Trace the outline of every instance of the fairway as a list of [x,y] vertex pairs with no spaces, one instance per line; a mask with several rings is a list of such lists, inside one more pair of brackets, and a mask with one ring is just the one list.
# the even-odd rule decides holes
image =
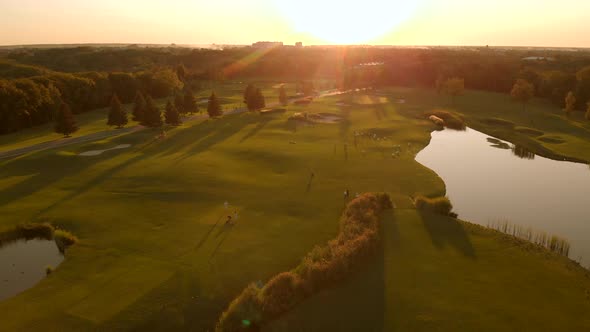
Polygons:
[[[159,132],[150,129],[93,142],[38,152],[0,163],[0,229],[28,221],[46,221],[73,232],[81,241],[67,252],[65,261],[49,276],[32,289],[0,303],[0,331],[41,331],[131,330],[140,331],[212,331],[221,312],[251,282],[265,282],[277,273],[293,268],[316,245],[325,243],[338,233],[338,222],[344,206],[342,193],[388,192],[398,209],[382,218],[386,234],[383,254],[345,282],[303,303],[291,313],[267,327],[269,331],[312,331],[306,322],[314,322],[316,330],[400,331],[513,330],[516,325],[523,330],[590,329],[589,273],[563,258],[535,249],[501,235],[446,218],[418,214],[410,201],[415,194],[444,195],[446,186],[436,174],[413,159],[428,143],[435,126],[421,116],[424,112],[443,107],[450,108],[444,98],[429,90],[388,89],[377,96],[367,92],[319,98],[307,106],[289,106],[285,114],[242,113],[215,119],[195,119],[169,131],[166,139],[155,139]],[[526,123],[506,96],[471,91],[452,107],[465,116],[469,124],[485,132],[484,119],[497,116],[566,141],[555,146],[520,133],[514,137],[557,154],[590,160],[590,150],[581,148],[590,142],[590,126],[563,118],[544,104],[528,106],[536,123]],[[299,112],[339,114],[343,120],[333,124],[295,123],[287,118]],[[217,95],[232,108],[239,106],[243,85],[233,83]],[[264,87],[269,100],[277,94],[269,81]],[[228,215],[240,215],[234,226],[224,224]],[[80,157],[79,153],[107,149],[99,155]],[[394,102],[400,98],[408,101],[402,105]],[[564,132],[575,132],[575,139]],[[112,149],[127,144],[126,149]]]

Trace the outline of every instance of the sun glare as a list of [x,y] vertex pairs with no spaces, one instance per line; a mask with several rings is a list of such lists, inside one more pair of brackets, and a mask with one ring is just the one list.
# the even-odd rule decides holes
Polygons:
[[366,43],[392,31],[411,16],[415,11],[420,1],[380,0],[346,1],[324,0],[301,0],[297,1],[283,0],[274,0],[281,12],[298,32],[308,33],[316,37],[331,43],[344,44]]

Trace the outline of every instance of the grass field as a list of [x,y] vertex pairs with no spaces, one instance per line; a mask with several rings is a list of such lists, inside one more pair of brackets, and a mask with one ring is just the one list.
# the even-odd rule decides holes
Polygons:
[[[589,327],[589,319],[581,314],[590,310],[588,275],[565,260],[523,249],[499,236],[427,214],[421,218],[412,208],[410,194],[441,195],[445,190],[443,180],[414,160],[415,154],[427,145],[434,126],[428,121],[412,116],[433,106],[419,100],[430,93],[399,89],[388,91],[390,103],[365,102],[373,96],[336,96],[319,99],[308,106],[291,106],[285,115],[236,114],[215,120],[195,120],[171,131],[165,140],[155,140],[158,131],[147,130],[92,143],[39,152],[8,161],[0,161],[0,223],[4,228],[25,221],[48,221],[74,233],[81,241],[68,251],[66,259],[50,276],[31,289],[0,304],[0,331],[75,331],[96,330],[169,331],[173,330],[210,331],[224,308],[249,282],[266,280],[277,273],[295,267],[306,252],[335,236],[344,203],[342,194],[345,189],[355,192],[388,191],[399,210],[383,219],[388,231],[387,245],[380,261],[371,263],[347,283],[310,299],[270,329],[279,330],[311,317],[327,328],[336,318],[353,325],[354,314],[367,323],[364,330],[400,330],[425,329],[449,331],[462,327],[496,327],[501,330],[511,330],[512,323],[532,328],[547,328],[554,322],[573,327]],[[294,127],[286,121],[291,114],[301,111],[338,113],[347,120],[341,123]],[[119,144],[133,144],[129,149],[109,151],[96,157],[79,157],[76,153],[113,147]],[[235,227],[224,226],[225,217],[236,208],[240,217]],[[241,98],[242,86],[226,90],[230,99]],[[382,139],[354,138],[354,132],[371,133]],[[391,158],[394,145],[401,145],[400,157]],[[505,106],[500,96],[486,94],[487,98]],[[400,106],[390,101],[405,97],[409,103]],[[224,201],[231,203],[231,211],[224,210]],[[354,106],[336,106],[341,101]],[[570,125],[584,131],[584,125]]]
[[523,146],[536,153],[554,159],[560,159],[566,157],[590,163],[590,121],[586,120],[583,112],[574,112],[569,118],[564,111],[544,100],[536,99],[532,100],[523,111],[522,104],[512,101],[509,95],[477,91],[467,91],[464,96],[458,97],[453,106],[448,96],[437,94],[435,90],[394,88],[385,90],[408,100],[403,109],[406,114],[416,115],[421,114],[426,110],[440,109],[456,111],[464,116],[468,126],[480,131]]
[[[201,101],[198,105],[200,111],[205,112],[207,107],[206,99],[210,96],[212,90],[217,92],[224,111],[230,111],[236,108],[240,108],[244,107],[243,98],[243,91],[245,87],[245,82],[235,82],[231,81],[224,83],[204,82],[201,90],[194,94],[198,102]],[[32,145],[50,141],[60,140],[63,136],[54,132],[54,123],[49,123],[44,125],[31,128],[7,135],[0,135],[0,152],[16,149]],[[72,136],[76,137],[103,131],[110,131],[117,132],[113,127],[107,126],[107,116],[110,108],[104,108],[83,113],[76,115],[76,120],[80,128]],[[262,90],[267,99],[268,104],[278,100],[278,90],[273,87],[276,83],[268,83],[257,84]],[[131,120],[131,112],[133,108],[133,103],[124,105],[129,115],[129,127],[138,124]],[[156,100],[156,103],[163,112],[168,99],[165,98]],[[293,84],[289,84],[285,87],[294,90]]]

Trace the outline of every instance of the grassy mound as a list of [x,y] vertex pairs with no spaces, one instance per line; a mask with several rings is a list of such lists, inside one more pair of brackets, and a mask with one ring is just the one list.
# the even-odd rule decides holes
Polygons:
[[254,284],[249,285],[230,305],[222,315],[215,331],[238,331],[250,328],[258,328],[293,308],[304,299],[340,281],[348,276],[375,254],[380,242],[380,236],[378,218],[384,210],[392,208],[392,202],[387,194],[364,194],[349,203],[342,217],[340,224],[340,231],[338,237],[322,247],[317,247],[305,257],[298,267],[291,271],[281,273],[274,277],[261,288]]

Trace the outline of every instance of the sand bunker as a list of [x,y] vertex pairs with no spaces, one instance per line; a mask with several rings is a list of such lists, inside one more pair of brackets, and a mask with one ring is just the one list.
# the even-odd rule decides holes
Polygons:
[[123,149],[131,147],[131,144],[121,144],[109,149],[87,151],[79,154],[79,156],[96,156],[101,154],[107,151],[119,149]]

